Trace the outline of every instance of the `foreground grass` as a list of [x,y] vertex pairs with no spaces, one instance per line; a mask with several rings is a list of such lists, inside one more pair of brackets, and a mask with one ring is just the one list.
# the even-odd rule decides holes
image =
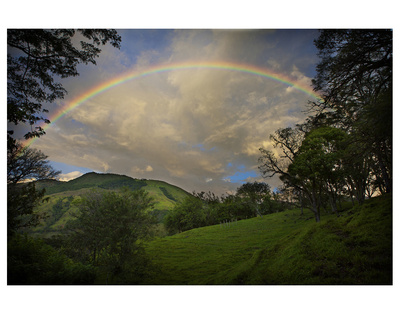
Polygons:
[[242,284],[392,284],[392,200],[390,195],[366,201],[363,206],[358,206],[342,213],[340,217],[325,215],[320,223],[315,223],[313,215],[307,212],[301,216],[298,211],[288,211],[241,221],[227,226],[218,225],[195,229],[172,236],[157,239],[147,244],[146,251],[153,262],[156,270],[151,278],[144,279],[143,284],[193,285],[204,284],[230,285]]

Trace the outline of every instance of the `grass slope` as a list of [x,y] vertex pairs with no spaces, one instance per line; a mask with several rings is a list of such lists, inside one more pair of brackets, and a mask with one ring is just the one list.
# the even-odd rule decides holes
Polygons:
[[171,285],[188,284],[192,285],[201,284],[255,284],[392,284],[392,197],[388,195],[369,200],[362,206],[356,206],[342,213],[340,217],[325,214],[319,224],[315,222],[312,214],[307,212],[301,217],[298,211],[293,210],[241,221],[227,226],[218,225],[195,229],[172,236],[157,239],[147,244],[146,251],[153,261],[157,270],[152,278],[148,278],[142,283],[149,284],[166,284]]
[[146,180],[147,185],[141,188],[148,192],[151,197],[153,197],[156,202],[154,208],[159,210],[172,209],[176,203],[181,200],[190,195],[189,193],[178,187],[169,184],[165,182],[154,180]]

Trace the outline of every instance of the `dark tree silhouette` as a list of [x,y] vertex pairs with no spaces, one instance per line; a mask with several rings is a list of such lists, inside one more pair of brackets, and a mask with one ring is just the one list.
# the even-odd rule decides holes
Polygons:
[[[8,112],[7,117],[9,124],[29,123],[32,127],[31,131],[25,134],[25,138],[38,137],[44,134],[44,130],[39,126],[35,127],[36,122],[43,121],[47,123],[51,122],[41,115],[47,111],[42,104],[52,102],[56,99],[63,98],[67,92],[59,82],[55,81],[55,77],[65,78],[79,75],[77,65],[81,63],[86,64],[90,63],[96,64],[95,59],[101,51],[100,46],[110,42],[112,46],[119,48],[121,39],[115,30],[91,29],[82,29],[78,30],[68,29],[8,29],[7,34],[7,106]],[[13,130],[8,130],[8,138],[12,137]],[[14,144],[11,140],[9,144]]]
[[314,90],[322,93],[324,102],[313,103],[311,108],[315,114],[314,120],[321,120],[321,116],[330,121],[331,125],[340,126],[352,135],[354,141],[365,147],[364,158],[370,162],[365,162],[365,166],[373,171],[376,178],[375,183],[383,192],[392,192],[392,70],[393,56],[392,31],[384,29],[345,29],[335,30],[322,30],[319,37],[315,42],[321,61],[317,66],[317,74],[313,82]]

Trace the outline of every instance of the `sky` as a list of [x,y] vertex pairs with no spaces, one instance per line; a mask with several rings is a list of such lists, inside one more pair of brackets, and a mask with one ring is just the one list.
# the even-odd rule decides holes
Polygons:
[[162,180],[180,187],[190,192],[211,191],[218,195],[233,193],[242,183],[257,181],[267,182],[273,189],[281,184],[278,178],[263,179],[258,169],[259,148],[273,149],[268,136],[277,130],[303,122],[306,117],[305,111],[309,101],[316,101],[312,96],[285,83],[267,77],[230,69],[197,67],[177,69],[176,64],[195,65],[201,63],[224,64],[237,64],[262,70],[312,90],[311,83],[318,62],[317,51],[312,41],[318,37],[318,30],[226,29],[117,29],[122,38],[120,51],[108,45],[103,47],[96,65],[78,65],[79,76],[60,80],[68,92],[66,97],[43,107],[49,110],[48,116],[51,121],[56,112],[71,105],[77,98],[93,88],[130,73],[140,73],[162,66],[171,67],[166,71],[160,71],[125,81],[87,99],[52,123],[46,130],[46,135],[34,141],[30,146],[45,153],[55,169],[62,170],[59,180],[70,180],[88,172],[124,174],[131,177]]

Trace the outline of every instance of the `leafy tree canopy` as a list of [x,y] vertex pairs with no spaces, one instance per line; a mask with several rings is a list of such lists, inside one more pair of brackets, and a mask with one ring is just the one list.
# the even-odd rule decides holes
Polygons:
[[345,29],[339,30],[323,30],[315,43],[322,61],[317,65],[317,75],[313,82],[315,90],[323,92],[331,102],[360,99],[364,97],[377,95],[381,90],[391,82],[392,78],[392,64],[393,60],[392,49],[392,31],[383,29],[379,30],[357,29],[349,30]]
[[143,190],[130,191],[129,189],[123,189],[119,192],[112,191],[104,192],[94,190],[83,196],[81,200],[77,203],[79,209],[75,220],[70,221],[68,227],[72,231],[71,238],[72,246],[81,254],[84,261],[89,261],[92,265],[100,266],[113,275],[121,274],[123,270],[128,271],[135,268],[135,263],[138,259],[142,260],[143,250],[139,241],[148,238],[151,233],[150,228],[154,222],[153,217],[149,214],[148,210],[152,205],[152,198]]
[[371,160],[365,163],[365,171],[373,170],[377,182],[383,182],[380,189],[389,193],[392,189],[392,110],[393,105],[392,90],[393,76],[392,72],[393,58],[393,30],[379,29],[347,29],[335,30],[322,30],[315,43],[322,61],[317,66],[317,74],[313,82],[314,89],[323,93],[324,103],[314,103],[312,107],[315,111],[314,121],[321,120],[328,121],[331,125],[338,126],[350,133],[354,142],[362,143],[366,150],[362,152],[365,160]]
[[[29,123],[32,127],[31,131],[25,134],[25,138],[37,137],[44,134],[44,130],[40,127],[33,128],[38,121],[51,122],[41,115],[48,111],[42,107],[44,103],[52,102],[56,99],[63,98],[67,91],[63,87],[61,83],[55,81],[56,76],[63,78],[79,75],[76,66],[81,63],[86,64],[90,63],[96,64],[95,59],[102,50],[98,46],[108,43],[119,49],[121,38],[115,30],[91,29],[8,29],[7,34],[7,46],[8,50],[7,59],[7,96],[8,122],[17,125],[21,123]],[[13,134],[13,130],[8,130],[9,137]],[[78,41],[80,36],[82,40]]]

